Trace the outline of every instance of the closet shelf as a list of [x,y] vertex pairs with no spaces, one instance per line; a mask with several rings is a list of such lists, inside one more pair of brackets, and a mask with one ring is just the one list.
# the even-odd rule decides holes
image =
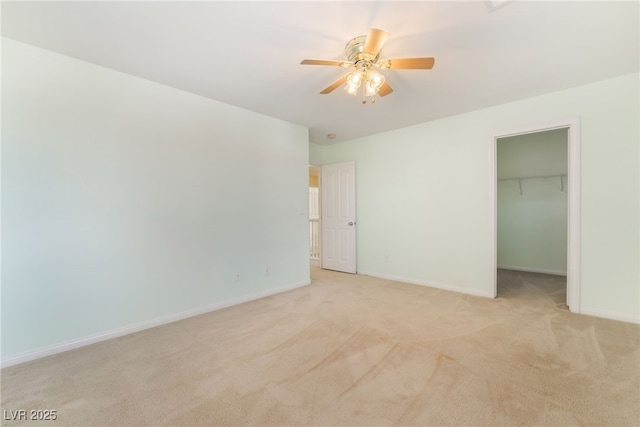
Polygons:
[[528,176],[508,178],[503,178],[497,179],[498,182],[503,181],[518,181],[520,195],[524,194],[523,193],[522,186],[522,180],[543,179],[547,179],[558,178],[560,181],[560,188],[561,192],[565,192],[565,179],[567,176],[567,174],[559,174],[555,175],[548,175],[532,176]]

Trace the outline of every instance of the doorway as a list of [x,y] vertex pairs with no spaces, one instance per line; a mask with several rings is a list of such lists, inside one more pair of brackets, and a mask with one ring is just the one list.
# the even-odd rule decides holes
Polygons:
[[501,279],[510,276],[504,271],[519,271],[527,274],[566,275],[566,304],[572,312],[579,312],[579,187],[580,183],[579,164],[579,123],[577,119],[546,126],[499,134],[494,137],[492,157],[494,167],[493,182],[494,254],[494,296],[498,296],[498,268],[502,272]]
[[348,273],[356,273],[356,205],[355,182],[355,162],[351,161],[341,163],[329,164],[321,166],[309,165],[309,202],[310,264],[321,268]]
[[320,211],[320,166],[309,165],[309,241],[310,243],[309,248],[310,266],[321,267],[321,234]]
[[498,296],[509,298],[526,298],[530,300],[535,296],[542,296],[566,306],[567,234],[567,194],[565,187],[568,166],[567,153],[567,128],[550,130],[497,139],[497,276]]

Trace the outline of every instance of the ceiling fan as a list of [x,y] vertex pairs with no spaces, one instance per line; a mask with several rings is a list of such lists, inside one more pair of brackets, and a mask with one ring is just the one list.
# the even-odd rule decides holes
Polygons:
[[390,34],[383,30],[372,28],[367,36],[355,37],[346,44],[345,51],[348,61],[322,60],[305,59],[300,63],[304,65],[316,65],[337,66],[347,68],[355,68],[355,70],[341,77],[319,93],[326,94],[330,93],[343,84],[346,91],[350,94],[356,96],[361,86],[363,98],[362,103],[365,104],[368,96],[372,103],[375,102],[375,94],[383,97],[394,91],[377,70],[392,69],[431,69],[436,61],[433,57],[392,59],[378,59],[381,49]]

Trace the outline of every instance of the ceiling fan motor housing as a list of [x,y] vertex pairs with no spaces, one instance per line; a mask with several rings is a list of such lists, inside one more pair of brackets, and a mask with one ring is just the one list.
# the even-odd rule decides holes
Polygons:
[[358,63],[360,61],[366,61],[372,63],[376,62],[379,56],[379,52],[374,56],[369,53],[362,52],[367,38],[366,34],[352,39],[346,44],[345,48],[345,52],[348,60],[354,63]]

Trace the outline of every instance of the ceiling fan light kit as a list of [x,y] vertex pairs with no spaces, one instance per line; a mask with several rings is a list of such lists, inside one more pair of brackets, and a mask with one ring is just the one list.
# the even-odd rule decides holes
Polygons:
[[326,94],[330,93],[338,87],[345,84],[344,88],[347,93],[356,96],[362,87],[363,104],[367,103],[367,96],[371,103],[375,102],[375,94],[384,97],[393,91],[383,75],[376,70],[391,69],[431,69],[435,61],[433,57],[394,59],[379,60],[379,56],[381,48],[390,34],[383,30],[372,28],[367,36],[355,37],[346,44],[345,51],[348,61],[316,60],[305,59],[300,63],[304,65],[323,65],[355,68],[355,70],[341,77],[319,93]]

